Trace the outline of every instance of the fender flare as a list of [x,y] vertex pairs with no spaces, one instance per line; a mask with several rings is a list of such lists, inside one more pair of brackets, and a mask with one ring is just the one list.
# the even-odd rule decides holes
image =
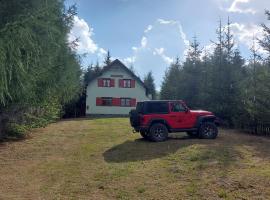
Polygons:
[[207,115],[205,116],[199,116],[197,119],[195,127],[198,128],[200,127],[203,122],[215,122],[216,118],[216,116],[212,115]]
[[157,123],[161,123],[165,125],[167,128],[169,132],[171,128],[170,126],[167,122],[167,121],[161,118],[153,118],[155,119],[151,119],[148,123],[148,129],[151,129],[149,128],[153,125],[151,124]]

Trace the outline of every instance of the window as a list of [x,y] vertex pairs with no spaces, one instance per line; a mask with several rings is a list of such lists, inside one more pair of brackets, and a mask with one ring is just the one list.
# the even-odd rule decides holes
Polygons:
[[110,87],[110,84],[111,80],[109,79],[103,79],[103,87]]
[[172,102],[172,106],[171,111],[174,112],[185,112],[186,110],[186,109],[181,103],[177,102],[173,103]]
[[129,79],[125,79],[124,78],[123,83],[124,86],[122,87],[127,88],[131,88],[131,80]]
[[139,113],[143,113],[144,111],[144,103],[142,102],[138,102],[136,107],[136,111]]
[[129,79],[119,79],[119,87],[122,88],[135,88],[135,80]]
[[115,80],[114,79],[106,78],[100,78],[99,80],[98,78],[97,84],[98,82],[98,87],[114,87],[115,83]]
[[147,112],[150,113],[168,113],[168,103],[166,102],[151,102],[150,104],[150,101],[147,105]]
[[103,97],[102,100],[102,106],[112,106],[112,98],[110,97]]
[[131,99],[129,98],[121,98],[121,106],[126,107],[130,107],[131,105]]

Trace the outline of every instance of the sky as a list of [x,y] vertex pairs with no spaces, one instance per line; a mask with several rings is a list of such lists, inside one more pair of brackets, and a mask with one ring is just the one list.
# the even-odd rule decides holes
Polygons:
[[66,6],[77,4],[78,13],[74,20],[74,25],[68,37],[69,43],[78,38],[76,52],[82,56],[82,64],[84,68],[98,61],[101,65],[108,49],[113,59],[118,58],[129,67],[133,66],[137,75],[142,78],[151,70],[155,79],[155,83],[158,89],[160,88],[165,71],[177,56],[183,61],[187,52],[189,43],[195,36],[199,42],[203,51],[213,51],[213,43],[216,39],[216,29],[220,19],[225,27],[229,16],[231,23],[231,27],[234,37],[236,47],[240,49],[242,56],[248,59],[250,55],[250,48],[252,44],[253,37],[260,38],[264,35],[260,24],[263,23],[270,26],[270,24],[264,13],[266,9],[270,9],[270,0],[66,0]]

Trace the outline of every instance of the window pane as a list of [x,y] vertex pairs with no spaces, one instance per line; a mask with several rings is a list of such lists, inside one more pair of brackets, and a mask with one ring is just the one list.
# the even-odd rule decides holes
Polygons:
[[156,102],[154,103],[149,103],[147,106],[148,110],[147,108],[148,113],[168,113],[168,103],[166,102]]
[[121,106],[130,106],[130,102],[131,102],[130,98],[121,98]]
[[126,106],[130,106],[130,99],[126,99]]
[[124,87],[126,88],[130,88],[131,86],[131,80],[124,80]]
[[121,101],[121,106],[125,106],[125,99],[122,98]]
[[172,106],[172,112],[184,112],[185,110],[185,108],[182,104],[178,103],[173,103]]
[[112,98],[102,98],[102,105],[105,106],[112,106]]

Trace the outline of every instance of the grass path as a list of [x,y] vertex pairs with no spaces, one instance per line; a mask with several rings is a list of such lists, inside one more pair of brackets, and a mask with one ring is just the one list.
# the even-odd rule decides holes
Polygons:
[[153,143],[142,140],[138,134],[132,134],[128,119],[120,118],[112,119],[91,119],[63,121],[52,124],[45,128],[33,130],[28,139],[20,141],[0,144],[0,199],[87,199],[91,200],[99,199],[208,199],[270,199],[270,139],[243,134],[229,130],[220,130],[220,136],[215,140],[207,140],[191,139],[182,134],[172,134],[168,141],[161,143]]

